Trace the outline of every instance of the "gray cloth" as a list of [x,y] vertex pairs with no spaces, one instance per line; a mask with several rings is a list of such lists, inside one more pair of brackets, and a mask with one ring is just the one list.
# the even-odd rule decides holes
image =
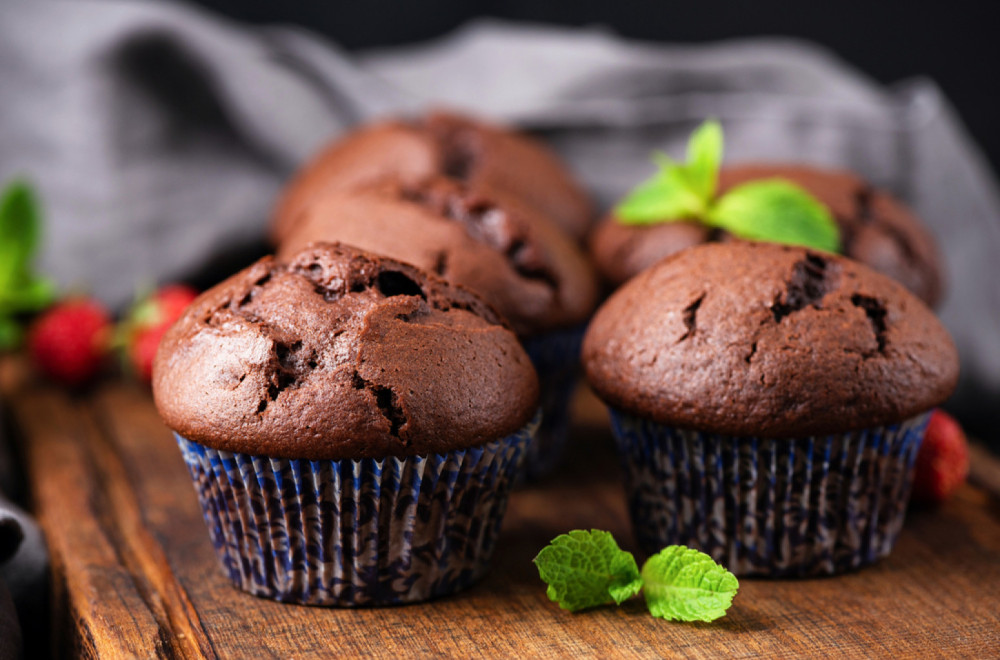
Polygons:
[[800,160],[849,168],[902,196],[926,220],[941,241],[949,268],[950,292],[940,312],[961,348],[963,375],[958,405],[991,415],[1000,392],[1000,206],[995,179],[945,99],[930,80],[913,80],[885,89],[811,44],[769,39],[694,46],[654,45],[624,41],[598,29],[578,30],[477,22],[436,43],[352,56],[300,29],[242,27],[184,5],[116,0],[39,0],[0,3],[0,181],[24,174],[40,186],[48,221],[42,267],[68,289],[89,289],[115,306],[128,301],[138,285],[181,278],[260,239],[276,194],[294,168],[330,138],[361,121],[441,103],[539,132],[561,153],[604,205],[650,174],[649,155],[653,148],[679,154],[692,127],[707,115],[719,118],[725,127],[727,158]]

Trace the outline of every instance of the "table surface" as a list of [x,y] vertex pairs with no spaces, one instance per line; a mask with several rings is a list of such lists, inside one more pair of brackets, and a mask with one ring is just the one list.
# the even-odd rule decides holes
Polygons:
[[457,595],[422,604],[372,609],[326,609],[287,605],[256,598],[233,588],[217,563],[187,471],[171,435],[158,418],[147,389],[112,378],[85,394],[72,395],[38,382],[19,360],[0,361],[0,394],[10,408],[30,484],[32,503],[50,545],[53,566],[54,650],[61,655],[200,657],[412,656],[483,657],[911,657],[916,655],[983,657],[1000,656],[1000,461],[975,446],[971,480],[945,506],[911,510],[893,555],[874,566],[840,577],[805,580],[744,579],[729,615],[711,624],[666,622],[649,616],[641,599],[577,614],[565,612],[549,601],[530,559],[555,535],[578,527],[610,530],[626,549],[633,549],[623,492],[602,406],[584,391],[575,402],[576,419],[569,460],[554,477],[519,489],[512,496],[490,574],[477,585]]

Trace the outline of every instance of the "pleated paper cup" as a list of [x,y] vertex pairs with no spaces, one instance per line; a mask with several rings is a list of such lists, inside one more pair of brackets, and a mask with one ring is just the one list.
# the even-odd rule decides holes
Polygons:
[[929,418],[929,412],[897,424],[839,434],[791,439],[736,437],[673,428],[612,409],[612,426],[624,471],[629,508],[638,542],[645,552],[652,553],[669,544],[682,544],[702,550],[738,575],[778,576],[804,576],[836,574],[870,564],[889,554],[902,527],[912,482],[914,462]]
[[511,436],[476,447],[439,454],[401,458],[314,461],[264,457],[215,450],[181,437],[176,437],[192,477],[216,553],[235,586],[258,596],[299,604],[331,606],[390,605],[424,600],[461,591],[479,579],[487,569],[506,507],[510,486],[517,476],[538,422],[537,418]]
[[578,326],[570,329],[554,331],[536,336],[524,338],[522,343],[537,372],[539,378],[542,418],[536,440],[529,448],[525,466],[526,477],[539,478],[551,472],[562,459],[570,427],[570,406],[574,390],[580,375],[580,352],[585,326]]

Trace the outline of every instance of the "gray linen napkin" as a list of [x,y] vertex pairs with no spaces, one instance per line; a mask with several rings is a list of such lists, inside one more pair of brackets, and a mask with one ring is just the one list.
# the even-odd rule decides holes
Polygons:
[[1000,258],[1000,201],[994,176],[934,83],[919,79],[883,88],[814,45],[765,38],[696,46],[657,45],[625,41],[598,29],[559,29],[481,21],[434,43],[351,56],[305,31],[286,27],[248,28],[181,4],[112,0],[37,0],[0,3],[0,180],[25,174],[40,187],[49,221],[42,266],[67,288],[86,288],[115,306],[127,302],[138,284],[182,278],[259,246],[271,204],[289,174],[324,142],[358,122],[441,103],[537,131],[561,153],[603,204],[608,204],[649,173],[648,155],[655,148],[679,155],[689,130],[706,115],[720,118],[726,130],[727,158],[800,160],[849,168],[896,192],[924,218],[940,239],[949,267],[950,293],[939,312],[960,346],[963,374],[955,404],[960,412],[990,421],[991,433],[1000,418]]

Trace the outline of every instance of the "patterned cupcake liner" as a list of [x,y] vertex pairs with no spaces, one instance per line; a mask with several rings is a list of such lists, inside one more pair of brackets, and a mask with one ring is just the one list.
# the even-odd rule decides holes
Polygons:
[[612,425],[624,471],[629,506],[636,537],[644,551],[651,554],[670,544],[683,544],[703,550],[737,575],[782,576],[805,576],[840,573],[872,563],[890,552],[902,526],[912,482],[914,463],[930,413],[926,413],[898,424],[835,435],[788,439],[733,437],[673,428],[611,409]]
[[515,479],[539,421],[537,417],[516,434],[478,447],[441,454],[401,458],[314,461],[272,458],[214,450],[176,435],[193,480],[213,543],[224,569],[237,587],[258,596],[306,605],[343,606],[385,605],[419,601],[460,591],[482,577],[488,565],[506,506],[510,486]]
[[580,355],[582,340],[586,326],[582,325],[569,329],[556,331],[523,339],[522,343],[538,374],[540,387],[542,418],[536,441],[530,446],[525,464],[526,477],[539,478],[549,473],[561,460],[568,436],[570,421],[570,404],[575,386],[580,374]]

